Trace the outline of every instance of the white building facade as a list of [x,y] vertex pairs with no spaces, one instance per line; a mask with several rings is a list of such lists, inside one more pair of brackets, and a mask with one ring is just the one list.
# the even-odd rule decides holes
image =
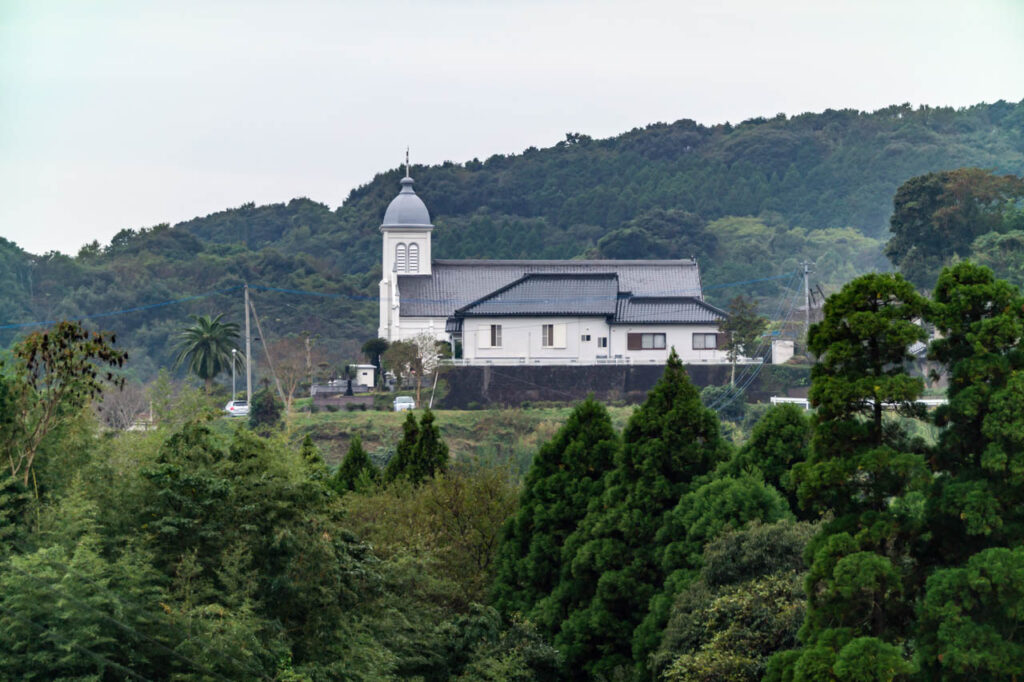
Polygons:
[[718,324],[726,313],[703,301],[699,269],[695,260],[432,260],[431,239],[433,228],[426,206],[413,190],[413,180],[407,175],[401,182],[401,191],[388,207],[380,228],[383,240],[383,273],[380,285],[379,336],[389,341],[408,340],[425,331],[453,345],[461,362],[501,364],[541,363],[545,364],[664,363],[673,347],[685,363],[727,363]]

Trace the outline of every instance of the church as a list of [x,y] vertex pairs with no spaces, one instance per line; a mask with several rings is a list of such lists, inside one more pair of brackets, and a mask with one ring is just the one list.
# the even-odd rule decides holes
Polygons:
[[456,361],[465,364],[664,364],[672,347],[685,363],[727,363],[718,326],[727,313],[703,301],[699,266],[695,260],[433,260],[431,250],[432,226],[428,208],[415,192],[407,169],[400,191],[387,208],[380,228],[383,244],[383,275],[380,283],[379,336],[389,341],[407,340],[425,332],[457,348]]

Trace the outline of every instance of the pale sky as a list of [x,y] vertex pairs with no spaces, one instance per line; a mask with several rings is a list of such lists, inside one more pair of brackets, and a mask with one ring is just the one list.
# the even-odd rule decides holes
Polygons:
[[375,173],[399,165],[409,144],[414,163],[456,162],[553,145],[571,131],[604,138],[648,123],[689,118],[708,124],[834,108],[872,110],[901,103],[959,106],[1024,98],[1024,0],[636,0],[625,2],[534,0],[343,1],[179,0],[172,1],[0,0],[0,235],[36,254],[55,249],[70,254],[94,238],[105,244],[120,229],[175,222],[253,201],[259,204],[306,196],[336,208],[352,188],[370,181]]

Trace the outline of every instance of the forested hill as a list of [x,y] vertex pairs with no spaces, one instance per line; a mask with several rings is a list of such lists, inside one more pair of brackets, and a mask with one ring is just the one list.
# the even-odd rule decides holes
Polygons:
[[[417,191],[426,202],[436,223],[434,257],[572,258],[578,256],[622,258],[699,256],[706,285],[781,274],[805,256],[816,261],[822,282],[834,286],[865,270],[888,266],[882,254],[894,192],[906,179],[932,171],[974,166],[1024,174],[1024,102],[978,105],[965,109],[895,106],[870,113],[844,110],[705,127],[688,120],[655,124],[600,141],[574,133],[553,147],[466,163],[413,168]],[[385,207],[397,191],[400,171],[394,168],[354,191],[337,210],[306,199],[259,207],[249,204],[178,224],[120,232],[109,245],[91,244],[74,257],[55,254],[31,257],[9,242],[0,242],[0,326],[4,345],[19,331],[9,324],[65,317],[74,318],[146,305],[249,283],[338,295],[326,298],[259,292],[269,338],[310,331],[343,360],[375,332],[380,253],[378,226]],[[94,324],[117,331],[134,356],[132,366],[144,375],[169,362],[171,339],[190,313],[242,313],[237,294],[230,292],[193,301],[98,319]],[[770,298],[776,290],[767,284],[754,292]]]
[[[654,124],[609,139],[595,140],[581,134],[568,134],[565,141],[545,150],[531,148],[518,155],[494,156],[484,161],[416,169],[416,179],[429,194],[429,207],[440,216],[465,216],[481,211],[542,218],[562,230],[581,223],[613,228],[652,208],[674,208],[697,213],[705,219],[776,212],[790,224],[812,229],[850,225],[870,236],[882,236],[887,228],[894,191],[906,179],[932,170],[976,166],[1018,175],[1024,168],[1024,101],[1015,105],[1002,102],[962,109],[896,106],[870,113],[847,110],[750,120],[738,125],[703,126],[688,120]],[[344,208],[371,220],[393,193],[398,174],[379,175],[372,183],[351,193]]]

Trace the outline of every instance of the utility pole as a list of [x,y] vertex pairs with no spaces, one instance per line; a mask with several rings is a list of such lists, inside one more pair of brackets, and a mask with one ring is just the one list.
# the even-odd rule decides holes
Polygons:
[[307,377],[311,387],[312,387],[313,383],[311,359],[311,338],[309,332],[306,332],[304,343],[305,343],[306,359],[306,365]]
[[812,272],[811,267],[812,263],[802,260],[801,264],[803,271],[803,276],[805,300],[805,343],[809,332],[811,316],[811,304],[809,280],[809,274]]
[[251,410],[252,393],[251,350],[250,315],[249,290],[247,282],[244,287],[245,323],[245,342],[246,364],[246,400]]

